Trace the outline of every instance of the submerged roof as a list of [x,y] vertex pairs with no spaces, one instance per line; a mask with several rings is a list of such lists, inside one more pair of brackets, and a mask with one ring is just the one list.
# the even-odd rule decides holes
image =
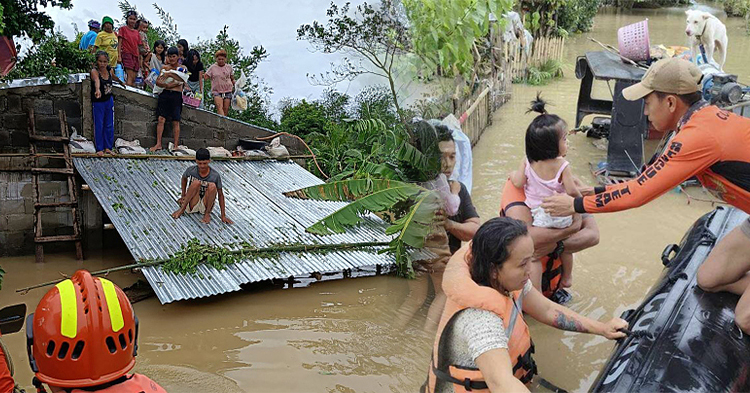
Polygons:
[[[385,223],[372,214],[362,224],[342,234],[319,236],[305,232],[305,228],[347,204],[342,202],[311,201],[288,198],[281,193],[322,183],[319,179],[291,161],[212,161],[211,168],[221,175],[226,202],[226,214],[236,224],[228,226],[220,221],[218,201],[209,226],[200,222],[201,214],[187,214],[176,221],[169,215],[178,208],[177,202],[181,192],[181,175],[194,162],[183,160],[75,157],[74,161],[76,168],[94,193],[135,259],[140,260],[164,259],[175,253],[193,237],[205,244],[237,249],[241,241],[256,247],[267,247],[276,244],[328,244],[390,241],[383,231]],[[259,258],[243,260],[222,271],[200,265],[198,277],[163,272],[159,266],[143,268],[143,272],[163,304],[178,300],[203,297],[239,290],[241,284],[319,272],[331,272],[366,266],[395,263],[392,256],[371,249],[318,253],[283,253],[277,258]]]

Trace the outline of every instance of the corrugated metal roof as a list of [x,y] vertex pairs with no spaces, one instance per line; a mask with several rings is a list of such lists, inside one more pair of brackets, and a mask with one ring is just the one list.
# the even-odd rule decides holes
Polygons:
[[[305,232],[306,227],[345,205],[340,202],[311,201],[287,198],[281,193],[322,183],[321,180],[291,161],[213,161],[210,167],[221,175],[226,202],[227,216],[236,223],[228,226],[220,221],[218,205],[214,210],[212,221],[208,226],[200,222],[201,215],[186,215],[175,221],[170,214],[178,208],[177,201],[180,195],[181,174],[194,162],[182,160],[74,157],[75,166],[95,195],[136,260],[150,260],[168,258],[192,238],[196,238],[203,244],[230,247],[239,242],[245,241],[256,247],[266,247],[281,243],[328,244],[390,241],[383,231],[384,223],[374,215],[368,216],[363,224],[343,234],[318,236]],[[270,279],[337,271],[380,264],[393,264],[393,258],[387,254],[379,254],[373,249],[315,253],[283,253],[277,258],[258,258],[237,263],[222,271],[205,266],[199,266],[199,277],[166,273],[158,267],[146,267],[143,272],[163,304],[178,300],[203,297],[239,290],[241,284]]]
[[[0,82],[0,90],[27,87],[41,86],[45,85],[49,85],[52,83],[45,76],[39,76],[41,77],[36,77],[12,80],[7,82]],[[87,73],[68,74],[68,83],[72,84],[79,83],[88,77],[90,75]]]

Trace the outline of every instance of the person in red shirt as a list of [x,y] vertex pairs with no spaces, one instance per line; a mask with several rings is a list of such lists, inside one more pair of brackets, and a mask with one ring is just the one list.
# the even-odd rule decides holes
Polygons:
[[127,24],[118,29],[118,62],[121,63],[126,73],[126,84],[129,86],[134,86],[136,77],[139,71],[142,60],[139,49],[142,44],[141,36],[139,32],[135,29],[137,20],[137,12],[132,10],[127,12]]
[[[661,155],[637,177],[625,183],[595,188],[593,195],[576,198],[565,195],[557,195],[547,198],[542,205],[551,215],[563,216],[575,213],[595,213],[620,211],[641,206],[695,176],[704,187],[726,202],[745,212],[750,212],[750,120],[702,101],[701,90],[702,72],[689,61],[676,58],[660,60],[651,66],[639,83],[623,90],[623,96],[630,101],[645,98],[644,112],[655,129],[663,132],[676,129],[676,134]],[[745,221],[720,240],[699,270],[697,278],[699,286],[709,292],[726,291],[741,295],[735,310],[735,321],[744,332],[750,333],[750,262],[750,221]]]

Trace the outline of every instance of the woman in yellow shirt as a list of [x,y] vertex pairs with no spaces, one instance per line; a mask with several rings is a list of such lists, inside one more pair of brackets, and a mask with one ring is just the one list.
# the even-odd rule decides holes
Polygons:
[[95,42],[95,51],[103,50],[109,54],[109,66],[115,67],[119,60],[118,55],[118,37],[113,31],[113,19],[107,16],[105,16],[102,21],[102,30],[97,35]]

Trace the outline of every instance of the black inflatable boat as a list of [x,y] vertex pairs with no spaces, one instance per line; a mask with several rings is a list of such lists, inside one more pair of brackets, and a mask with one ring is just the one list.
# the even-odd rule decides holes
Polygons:
[[750,337],[743,334],[734,323],[734,308],[740,296],[727,293],[706,293],[697,286],[697,271],[717,241],[747,218],[747,214],[732,208],[718,208],[697,221],[678,245],[669,245],[661,256],[665,267],[663,274],[638,308],[626,311],[622,317],[629,322],[632,334],[619,342],[591,388],[592,392],[703,392],[750,391]]

